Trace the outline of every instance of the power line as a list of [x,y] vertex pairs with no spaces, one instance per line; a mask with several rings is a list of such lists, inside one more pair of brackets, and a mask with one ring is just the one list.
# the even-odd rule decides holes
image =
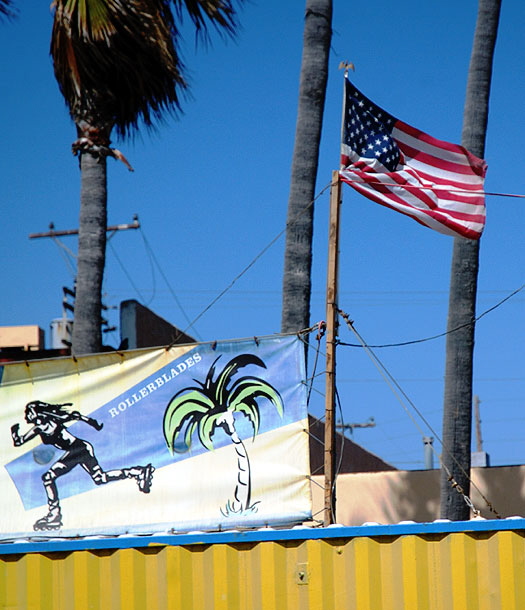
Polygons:
[[127,270],[117,253],[111,242],[109,242],[109,246],[113,255],[114,256],[122,271],[139,297],[144,303],[144,298],[141,292],[134,282],[134,281],[131,275]]
[[194,327],[195,319],[192,323],[189,317],[183,307],[156,257],[153,249],[150,245],[146,237],[142,228],[140,232],[144,242],[146,250],[157,267],[172,297],[176,303],[184,317],[188,325],[184,332],[191,330],[196,334],[198,339],[200,338],[198,333]]

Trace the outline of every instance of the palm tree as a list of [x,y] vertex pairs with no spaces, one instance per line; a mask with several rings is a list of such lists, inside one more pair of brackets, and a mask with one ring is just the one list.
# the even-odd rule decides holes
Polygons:
[[328,63],[332,29],[332,0],[306,0],[305,19],[299,93],[299,98],[287,217],[287,226],[284,265],[281,332],[296,332],[309,326],[310,312],[311,278],[314,201],[318,164],[319,150],[328,74]]
[[234,413],[239,413],[247,417],[253,428],[253,440],[258,433],[260,421],[260,413],[257,401],[262,398],[272,402],[281,417],[283,413],[283,404],[279,392],[264,380],[251,376],[244,376],[231,383],[233,377],[240,368],[251,365],[267,368],[262,360],[254,355],[244,354],[231,359],[214,381],[216,363],[220,357],[214,361],[203,383],[195,380],[200,385],[181,389],[169,402],[164,415],[163,428],[166,442],[172,454],[179,435],[183,436],[186,447],[190,447],[193,435],[196,431],[200,442],[208,451],[213,449],[213,437],[217,428],[222,428],[234,445],[237,456],[238,477],[232,501],[228,501],[225,510],[220,512],[225,516],[256,511],[257,503],[251,504],[251,476],[250,463],[245,445],[236,431]]
[[13,16],[14,12],[13,12],[11,0],[0,0],[0,16],[10,17]]
[[107,219],[107,191],[106,160],[108,156],[126,161],[119,151],[111,148],[110,139],[114,128],[119,136],[126,136],[138,129],[139,123],[151,127],[167,112],[177,112],[180,108],[180,96],[188,88],[183,75],[184,66],[177,51],[178,31],[176,23],[182,19],[182,9],[184,5],[198,32],[206,34],[206,24],[210,23],[226,33],[233,33],[236,25],[233,0],[110,0],[56,0],[51,47],[55,76],[77,129],[77,139],[73,145],[73,152],[80,157],[81,185],[77,278],[72,348],[75,354],[98,352],[101,348],[101,290],[104,269]]
[[[448,331],[446,346],[446,363],[442,438],[444,447],[442,459],[444,467],[441,474],[441,517],[453,520],[469,520],[470,510],[463,498],[450,484],[449,477],[452,476],[468,496],[469,490],[472,414],[472,387],[475,310],[479,261],[479,242],[457,237],[454,241],[449,296]],[[477,21],[468,76],[462,135],[462,144],[479,158],[484,158],[489,99],[493,59],[499,20],[501,0],[479,0]]]

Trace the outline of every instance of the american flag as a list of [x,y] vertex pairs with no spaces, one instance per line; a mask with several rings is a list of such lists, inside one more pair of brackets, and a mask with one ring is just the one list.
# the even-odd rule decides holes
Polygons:
[[485,224],[485,209],[483,183],[487,164],[461,146],[438,140],[399,120],[380,108],[368,99],[345,78],[345,104],[343,120],[340,178],[366,197],[409,216],[426,226],[442,233],[479,240]]

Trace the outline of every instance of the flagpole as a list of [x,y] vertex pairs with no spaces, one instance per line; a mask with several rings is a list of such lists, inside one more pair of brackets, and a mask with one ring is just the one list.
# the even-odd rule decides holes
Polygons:
[[330,195],[328,250],[328,260],[326,302],[326,379],[325,406],[325,442],[324,465],[325,478],[324,505],[324,526],[335,523],[336,509],[335,476],[336,472],[335,461],[335,449],[336,431],[335,416],[336,390],[335,378],[336,372],[336,343],[338,324],[338,293],[339,237],[341,194],[341,184],[338,171],[334,170],[332,174],[332,181]]

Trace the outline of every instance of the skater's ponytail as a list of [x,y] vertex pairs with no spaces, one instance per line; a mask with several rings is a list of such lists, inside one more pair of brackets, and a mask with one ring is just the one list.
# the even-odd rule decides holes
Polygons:
[[33,410],[38,415],[40,415],[62,419],[69,416],[69,411],[64,407],[69,407],[73,405],[73,403],[68,403],[52,404],[38,400],[27,403],[25,410],[26,414],[29,410]]

